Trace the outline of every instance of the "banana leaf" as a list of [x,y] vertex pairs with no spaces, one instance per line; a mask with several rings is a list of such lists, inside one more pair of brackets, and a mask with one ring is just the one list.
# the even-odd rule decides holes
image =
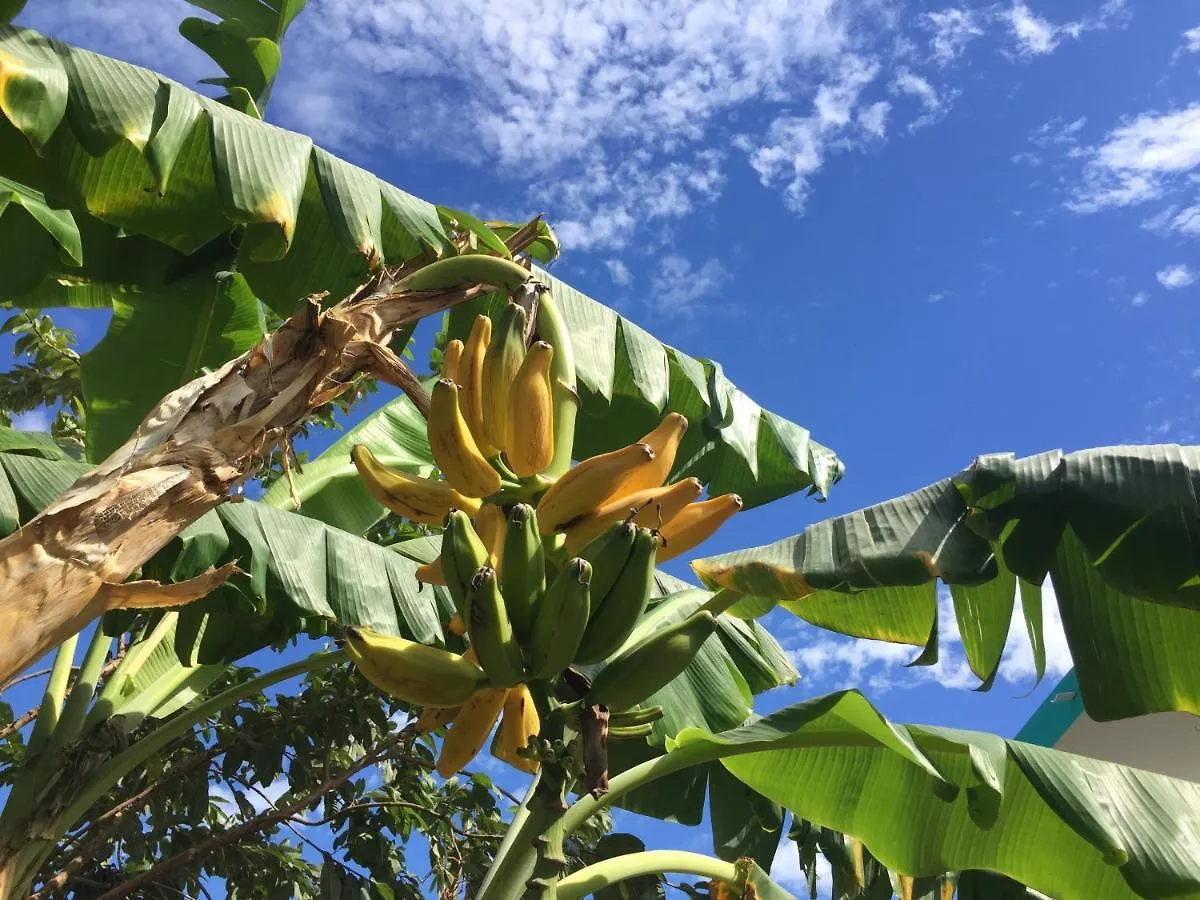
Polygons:
[[[722,734],[692,727],[678,735],[666,757],[675,764],[632,771],[613,779],[610,802],[632,787],[648,788],[657,774],[690,765],[719,762],[734,776],[765,797],[824,827],[858,838],[876,859],[894,871],[917,877],[936,877],[948,871],[983,869],[1003,874],[1059,900],[1135,897],[1200,897],[1200,844],[1195,831],[1195,810],[1200,807],[1200,785],[980,733],[891,723],[854,690],[801,702]],[[583,800],[567,819],[594,809],[595,801]]]
[[[0,121],[0,175],[54,200],[82,233],[82,266],[48,261],[25,292],[8,291],[5,299],[18,305],[97,302],[95,293],[66,289],[62,281],[100,284],[117,298],[134,294],[167,309],[186,307],[165,346],[186,345],[192,349],[149,375],[126,363],[145,349],[116,324],[85,377],[92,441],[88,455],[99,459],[133,431],[146,404],[141,394],[162,396],[205,359],[195,348],[210,347],[235,327],[240,311],[214,300],[215,285],[184,296],[170,290],[180,276],[238,270],[251,293],[281,315],[289,315],[306,296],[323,291],[341,297],[379,265],[452,252],[445,223],[459,213],[440,210],[313,146],[307,138],[259,121],[147,70],[53,41],[31,30],[0,24],[0,51],[17,62],[10,83],[20,84]],[[693,358],[658,342],[641,328],[542,271],[578,340],[579,382],[584,403],[576,450],[583,457],[645,434],[667,406],[687,415],[693,426],[683,447],[679,474],[696,474],[715,492],[737,491],[750,507],[804,488],[824,494],[843,472],[840,461],[799,426],[761,408],[729,382],[716,362]],[[248,97],[273,75],[263,57],[246,66],[247,41],[274,41],[301,4],[275,6],[229,47],[221,25],[189,25],[184,33],[216,59]],[[120,244],[137,247],[137,253],[114,251]],[[327,510],[339,505],[332,499],[315,507]],[[336,480],[321,488],[336,493]]]
[[803,533],[768,545],[698,560],[692,565],[704,583],[737,591],[763,602],[746,602],[747,609],[761,610],[780,600],[785,609],[822,627],[842,633],[926,647],[928,659],[937,635],[937,580],[949,586],[968,662],[986,686],[991,683],[1003,652],[1018,588],[1039,670],[1044,668],[1041,585],[1050,577],[1087,713],[1101,722],[1170,709],[1200,714],[1200,664],[1193,650],[1200,635],[1200,522],[1200,448],[1171,445],[1099,448],[1066,454],[1057,451],[1020,459],[1008,454],[982,456],[960,474],[893,500],[811,526]]

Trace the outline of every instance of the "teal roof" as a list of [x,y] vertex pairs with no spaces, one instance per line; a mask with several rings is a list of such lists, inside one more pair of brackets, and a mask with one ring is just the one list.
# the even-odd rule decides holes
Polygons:
[[1016,735],[1016,739],[1028,743],[1051,747],[1057,743],[1070,726],[1083,712],[1083,706],[1076,674],[1073,669],[1066,674]]

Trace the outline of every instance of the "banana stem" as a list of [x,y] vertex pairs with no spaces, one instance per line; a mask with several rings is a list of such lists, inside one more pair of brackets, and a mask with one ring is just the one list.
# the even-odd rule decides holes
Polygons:
[[567,861],[564,850],[565,831],[562,819],[567,810],[567,794],[574,780],[566,769],[567,760],[566,741],[568,737],[565,712],[553,697],[551,683],[542,681],[531,690],[541,719],[544,724],[539,737],[553,748],[563,748],[563,752],[542,763],[541,776],[531,802],[531,822],[534,856],[531,876],[525,885],[527,889],[520,895],[527,900],[555,900],[558,880],[566,873]]
[[532,846],[533,835],[530,817],[530,805],[536,793],[541,774],[540,769],[531,782],[520,804],[516,810],[504,838],[480,887],[479,894],[480,900],[490,897],[505,897],[514,895],[514,886],[522,884],[528,877],[529,873],[521,870],[530,856],[523,851]]
[[583,868],[564,878],[558,884],[557,900],[579,900],[628,879],[669,872],[690,874],[736,884],[740,879],[735,866],[722,860],[692,852],[672,850],[654,850],[617,856]]
[[115,671],[111,673],[87,717],[84,727],[91,727],[109,718],[120,703],[125,686],[137,673],[145,663],[148,657],[167,636],[178,619],[178,612],[173,610],[164,613],[154,628],[133,643]]
[[27,746],[27,758],[31,758],[41,752],[57,725],[64,699],[77,645],[78,636],[76,633],[64,641],[58,648],[36,721]]
[[743,594],[727,589],[721,589],[714,594],[698,610],[706,610],[717,616],[725,612],[743,598]]
[[580,401],[577,389],[576,373],[571,338],[551,293],[547,290],[540,295],[536,322],[538,337],[555,347],[550,369],[554,410],[554,457],[543,474],[552,479],[562,476],[571,466],[576,418]]
[[[20,871],[13,873],[10,883],[15,888],[28,884],[54,848],[56,842],[109,790],[128,774],[198,724],[224,709],[274,684],[345,661],[347,657],[344,650],[314,654],[304,659],[281,667],[230,688],[170,719],[98,768],[83,785],[70,784],[71,796],[62,798],[71,802],[39,831],[36,838],[26,837],[21,848]],[[0,861],[10,856],[14,845],[13,836],[9,834],[0,846]]]

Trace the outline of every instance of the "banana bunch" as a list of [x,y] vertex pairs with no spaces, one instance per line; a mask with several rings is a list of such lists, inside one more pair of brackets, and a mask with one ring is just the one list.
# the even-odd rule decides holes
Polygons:
[[[495,728],[490,752],[522,771],[536,771],[540,721],[535,699],[569,667],[605,662],[583,700],[629,716],[650,695],[679,675],[717,626],[711,613],[700,612],[631,643],[629,638],[651,599],[656,565],[688,551],[712,535],[743,503],[734,493],[701,500],[703,485],[694,477],[667,483],[689,423],[684,416],[672,412],[638,442],[582,461],[558,475],[555,392],[562,389],[554,366],[557,348],[530,328],[525,307],[511,302],[494,318],[478,315],[466,341],[451,341],[445,349],[442,378],[433,386],[428,424],[430,446],[443,478],[427,479],[389,469],[361,445],[351,455],[370,493],[384,506],[414,521],[444,527],[440,557],[417,569],[418,580],[446,587],[456,609],[446,631],[470,645],[463,655],[386,637],[351,628],[345,641],[352,660],[379,688],[425,708],[415,724],[419,731],[449,728],[436,765],[443,777],[462,770],[484,747]],[[651,725],[641,722],[623,727],[634,737]]]

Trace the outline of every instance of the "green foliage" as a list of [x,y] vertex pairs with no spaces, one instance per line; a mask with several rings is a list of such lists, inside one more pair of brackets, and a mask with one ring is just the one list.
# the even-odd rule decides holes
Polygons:
[[51,426],[51,432],[56,442],[82,449],[86,426],[81,383],[80,358],[73,348],[76,341],[73,331],[58,327],[49,315],[23,310],[9,317],[0,327],[0,334],[9,333],[15,337],[13,351],[16,358],[23,361],[0,374],[0,425],[12,427],[12,416],[37,409],[59,406]]

